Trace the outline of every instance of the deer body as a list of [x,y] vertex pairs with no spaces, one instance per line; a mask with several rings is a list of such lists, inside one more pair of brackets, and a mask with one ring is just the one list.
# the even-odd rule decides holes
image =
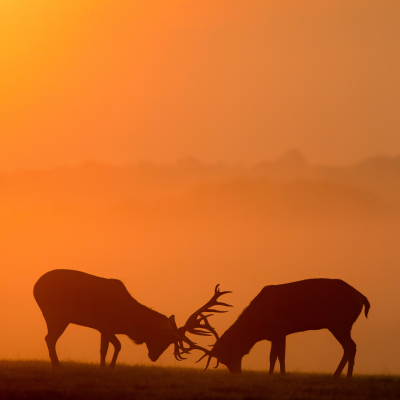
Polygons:
[[149,357],[153,362],[159,357],[155,344],[158,335],[159,341],[170,344],[174,342],[173,335],[167,333],[169,322],[167,317],[142,305],[131,296],[121,281],[113,279],[107,279],[72,270],[55,270],[47,273],[38,280],[34,288],[34,296],[42,312],[47,324],[48,332],[46,339],[52,364],[56,367],[59,363],[55,349],[55,343],[70,323],[96,329],[101,333],[101,364],[104,365],[109,342],[114,345],[115,351],[111,366],[114,366],[121,346],[115,334],[124,334],[131,338],[136,344],[146,343],[149,350]]
[[310,279],[302,281],[279,285],[267,286],[252,301],[235,322],[222,336],[216,343],[211,354],[228,367],[231,372],[241,372],[241,360],[259,340],[271,340],[270,368],[272,374],[277,359],[279,359],[281,373],[285,374],[285,343],[287,335],[308,330],[328,329],[340,343],[344,350],[344,355],[334,375],[339,376],[348,361],[348,378],[352,375],[356,350],[356,346],[351,337],[351,328],[365,305],[365,315],[367,316],[370,305],[365,296],[343,281],[327,279]]
[[[70,323],[96,329],[101,333],[101,344],[100,348],[101,366],[105,366],[105,359],[110,342],[114,345],[114,353],[110,366],[114,368],[121,345],[115,334],[125,334],[137,344],[146,344],[149,358],[155,362],[171,343],[175,343],[174,355],[179,360],[183,359],[182,354],[186,354],[195,349],[201,350],[208,354],[208,350],[196,345],[184,335],[188,332],[197,335],[208,335],[207,330],[217,337],[219,336],[201,313],[208,310],[212,305],[227,305],[216,301],[225,292],[220,292],[217,285],[214,296],[208,303],[190,316],[186,324],[182,328],[177,328],[174,316],[167,317],[141,304],[131,296],[121,281],[114,279],[106,279],[78,271],[58,269],[48,272],[41,277],[34,286],[34,296],[44,316],[48,330],[46,341],[53,367],[59,366],[59,362],[56,351],[56,342]],[[190,344],[189,348],[184,347],[183,342]]]

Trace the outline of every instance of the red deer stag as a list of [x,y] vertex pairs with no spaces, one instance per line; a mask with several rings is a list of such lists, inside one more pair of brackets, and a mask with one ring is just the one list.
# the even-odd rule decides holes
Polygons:
[[[186,337],[186,332],[197,335],[208,336],[212,334],[218,339],[218,335],[209,323],[207,317],[212,316],[203,313],[214,312],[221,313],[227,311],[213,310],[211,306],[231,306],[216,300],[222,295],[229,292],[221,292],[216,285],[214,295],[208,303],[190,316],[185,325],[178,329],[173,315],[169,318],[137,302],[129,293],[121,281],[114,279],[107,279],[74,270],[63,270],[59,269],[48,272],[39,278],[34,287],[34,296],[44,316],[48,329],[48,333],[45,338],[53,368],[59,366],[59,362],[56,352],[56,342],[70,323],[96,329],[101,333],[101,344],[100,348],[101,366],[104,367],[109,343],[113,344],[114,352],[110,367],[114,367],[121,348],[120,342],[115,334],[125,334],[137,344],[147,344],[149,358],[155,362],[171,343],[175,343],[174,355],[179,360],[183,359],[182,354],[186,354],[195,349],[201,350],[209,355],[210,351],[198,346]],[[190,347],[183,347],[185,342]]]
[[[366,297],[342,280],[320,279],[311,279],[286,284],[266,286],[262,290],[242,313],[235,322],[221,337],[216,343],[208,356],[207,368],[212,357],[216,357],[218,361],[226,365],[231,372],[236,373],[241,372],[241,362],[244,355],[248,354],[254,344],[262,340],[271,341],[270,364],[269,374],[273,373],[276,360],[279,359],[281,374],[285,374],[285,348],[286,336],[293,333],[313,330],[328,329],[344,348],[344,354],[333,377],[339,377],[348,362],[347,378],[352,376],[356,351],[356,345],[351,336],[351,329],[365,305],[365,314],[367,318],[370,305]],[[208,355],[204,354],[199,361]]]

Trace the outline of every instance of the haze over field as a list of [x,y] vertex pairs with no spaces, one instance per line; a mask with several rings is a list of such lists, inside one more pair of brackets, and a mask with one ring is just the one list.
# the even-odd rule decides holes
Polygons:
[[[47,358],[45,322],[32,296],[33,285],[42,273],[55,268],[75,269],[123,281],[134,298],[164,314],[175,314],[178,325],[211,297],[216,284],[234,292],[225,299],[235,306],[228,313],[212,317],[212,323],[221,334],[264,286],[315,277],[342,278],[368,297],[372,307],[367,321],[362,314],[352,330],[358,348],[355,373],[400,373],[400,315],[399,302],[400,220],[400,45],[400,2],[387,0],[322,1],[148,1],[72,0],[67,2],[3,0],[0,5],[0,261],[2,276],[0,283],[0,338],[0,358]],[[288,336],[287,370],[334,372],[343,352],[329,332],[319,331]],[[59,358],[99,362],[100,334],[87,328],[69,327],[58,343]],[[267,369],[269,343],[261,343],[244,360],[244,368]],[[149,363],[145,349],[124,339],[119,361]],[[171,347],[157,362],[162,365],[175,365]],[[179,365],[193,365],[192,359]]]
[[[400,178],[400,158],[380,158],[347,167],[333,168],[310,165],[297,151],[291,151],[275,163],[262,163],[248,168],[203,164],[192,159],[176,165],[141,164],[121,167],[96,163],[86,163],[77,168],[58,168],[46,171],[29,171],[2,175],[0,180],[3,229],[0,245],[4,269],[0,299],[3,305],[0,315],[7,322],[0,351],[3,357],[46,357],[45,323],[32,295],[33,285],[41,274],[55,268],[77,269],[102,276],[120,278],[137,300],[167,315],[176,314],[178,324],[183,324],[188,316],[211,297],[215,283],[221,283],[223,289],[234,290],[228,301],[236,306],[227,314],[213,317],[217,330],[222,333],[263,286],[314,277],[342,278],[368,296],[372,306],[369,321],[361,315],[352,332],[358,345],[357,372],[400,372],[400,364],[396,352],[400,350],[397,340],[400,330],[395,306],[398,302],[400,212],[400,197],[393,189]],[[309,332],[288,337],[288,369],[332,371],[342,350],[328,332]],[[69,327],[58,343],[60,358],[98,361],[99,334],[86,328]],[[249,368],[267,368],[268,344],[258,344],[243,364]],[[138,347],[125,339],[121,360],[148,363],[145,347]],[[175,364],[171,349],[160,358],[161,365]]]

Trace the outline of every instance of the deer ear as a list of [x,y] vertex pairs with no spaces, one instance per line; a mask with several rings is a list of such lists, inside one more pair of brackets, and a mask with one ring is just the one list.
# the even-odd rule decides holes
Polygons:
[[168,318],[171,323],[173,327],[177,329],[177,327],[175,319],[175,315],[172,315]]

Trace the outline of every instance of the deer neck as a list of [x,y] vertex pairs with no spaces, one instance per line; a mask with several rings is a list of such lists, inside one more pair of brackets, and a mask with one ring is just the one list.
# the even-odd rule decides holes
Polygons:
[[217,342],[214,348],[214,351],[216,354],[221,353],[229,353],[237,358],[239,357],[241,358],[245,355],[249,353],[251,349],[258,340],[257,336],[247,329],[247,327],[242,324],[239,324],[236,322],[225,332]]
[[162,314],[147,307],[138,303],[135,306],[134,312],[130,313],[131,318],[128,322],[127,331],[127,335],[137,344],[143,344],[147,339],[149,335],[154,334],[154,332],[163,328],[167,321],[167,317]]

